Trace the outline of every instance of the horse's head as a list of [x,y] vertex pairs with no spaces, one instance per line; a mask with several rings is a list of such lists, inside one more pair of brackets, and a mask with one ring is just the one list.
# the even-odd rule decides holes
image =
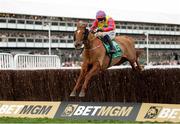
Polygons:
[[77,29],[74,33],[74,45],[76,49],[80,49],[87,39],[89,32],[89,31],[90,30],[86,29],[87,25],[87,23],[80,21],[77,23]]

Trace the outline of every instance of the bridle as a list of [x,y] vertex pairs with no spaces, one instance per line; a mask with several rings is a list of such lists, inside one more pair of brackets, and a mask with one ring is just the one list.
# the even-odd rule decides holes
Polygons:
[[[83,41],[82,39],[83,43],[84,45],[87,41],[89,33],[89,30],[87,29],[86,28],[83,34]],[[76,37],[74,33],[74,42],[76,39]],[[74,31],[77,32],[79,30]]]
[[89,30],[87,29],[86,28],[84,34],[83,32],[84,36],[83,41],[84,43],[88,40]]
[[[82,43],[84,44],[88,44],[88,38],[90,31],[89,30],[85,28],[85,30],[83,34],[84,35],[83,38]],[[83,49],[88,49],[90,51],[95,50],[95,49],[100,47],[101,45],[100,43],[99,45],[93,48],[85,48]],[[74,33],[74,42],[76,40],[75,35]],[[77,31],[78,30],[74,31],[77,32]],[[93,40],[94,40],[94,39],[93,38]]]

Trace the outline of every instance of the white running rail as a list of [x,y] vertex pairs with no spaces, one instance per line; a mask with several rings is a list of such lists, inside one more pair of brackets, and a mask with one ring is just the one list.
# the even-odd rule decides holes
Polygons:
[[7,53],[0,53],[0,69],[13,69],[14,67],[13,63],[14,64],[13,56],[11,54]]
[[[145,71],[146,70],[151,69],[169,69],[176,68],[180,68],[180,65],[149,65],[147,66],[148,65],[144,66]],[[117,66],[113,66],[108,69],[122,69],[131,68],[131,66],[129,65],[121,65]],[[81,69],[81,67],[62,67],[59,69]]]
[[[40,55],[22,54],[17,54],[13,57],[14,56],[8,53],[0,53],[0,68],[1,70],[16,69],[33,69],[31,70],[38,69],[81,69],[81,67],[61,67],[61,63],[60,58],[56,55]],[[176,68],[180,68],[180,65],[158,65],[154,66],[150,65],[148,66],[144,66],[144,69],[159,69]],[[131,66],[127,65],[122,65],[118,66],[114,66],[108,69],[116,69],[131,68]]]
[[37,55],[21,54],[16,54],[14,58],[14,62],[16,70],[17,69],[45,69],[60,68],[61,63],[60,62],[60,58],[56,55]]

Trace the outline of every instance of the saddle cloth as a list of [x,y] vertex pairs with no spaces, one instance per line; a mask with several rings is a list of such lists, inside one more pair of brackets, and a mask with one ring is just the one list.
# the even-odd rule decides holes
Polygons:
[[[112,58],[115,58],[123,56],[122,55],[122,51],[119,45],[113,40],[112,42],[114,47],[116,51],[116,52],[112,54]],[[105,43],[103,40],[103,44],[106,50],[106,52],[109,56],[111,54],[110,51],[110,47],[108,43]]]

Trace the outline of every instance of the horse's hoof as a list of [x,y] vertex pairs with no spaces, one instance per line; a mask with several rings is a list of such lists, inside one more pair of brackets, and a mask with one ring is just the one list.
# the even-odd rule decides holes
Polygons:
[[76,95],[76,91],[72,91],[70,95],[70,97],[75,97]]
[[79,95],[79,97],[85,97],[85,92],[83,91],[81,91]]
[[141,72],[144,71],[144,66],[140,66],[140,70]]

